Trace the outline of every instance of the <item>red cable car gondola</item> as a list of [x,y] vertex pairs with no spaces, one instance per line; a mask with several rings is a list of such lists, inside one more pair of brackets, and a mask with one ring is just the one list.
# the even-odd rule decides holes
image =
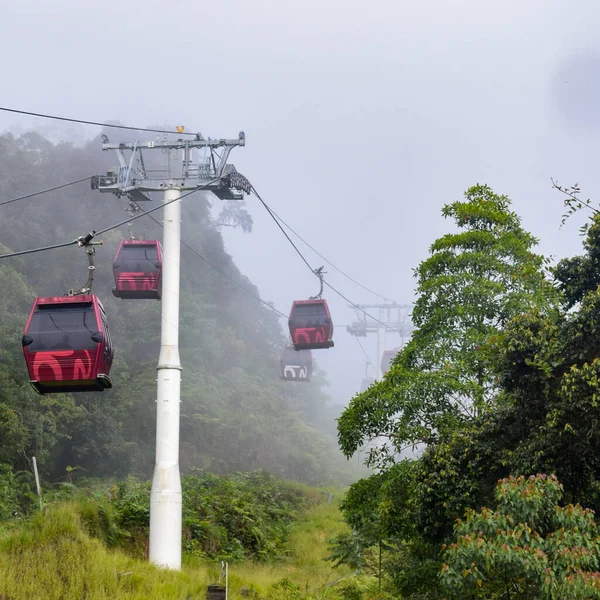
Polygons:
[[113,268],[115,283],[113,290],[113,295],[122,299],[161,299],[162,249],[159,241],[141,240],[127,240],[121,242],[114,261]]
[[295,350],[293,346],[289,345],[284,347],[280,361],[280,379],[288,381],[309,382],[312,374],[312,354],[310,350]]
[[321,349],[330,348],[334,346],[332,339],[334,328],[326,300],[318,298],[301,301],[294,301],[290,313],[288,322],[293,345],[296,350]]
[[59,297],[37,297],[30,314],[22,340],[23,349],[32,387],[40,394],[66,392],[101,391],[112,386],[109,373],[113,358],[114,350],[103,306],[96,295],[87,294]]

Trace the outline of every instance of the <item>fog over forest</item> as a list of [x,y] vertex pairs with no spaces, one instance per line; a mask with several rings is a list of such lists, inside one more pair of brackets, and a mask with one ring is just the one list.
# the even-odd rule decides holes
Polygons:
[[[2,106],[85,119],[118,121],[130,125],[178,125],[214,137],[234,137],[242,129],[247,134],[247,146],[232,153],[231,161],[256,187],[266,201],[320,253],[367,288],[405,305],[414,301],[412,269],[427,255],[429,244],[448,227],[439,213],[443,204],[458,199],[469,186],[482,182],[511,197],[527,228],[540,238],[543,253],[559,258],[575,253],[580,245],[576,225],[559,229],[562,200],[551,188],[551,176],[566,184],[579,183],[588,195],[599,198],[594,145],[600,125],[597,77],[600,66],[596,37],[600,8],[591,0],[578,2],[576,12],[566,0],[520,2],[513,0],[497,5],[468,0],[449,3],[432,0],[416,5],[379,0],[368,5],[357,2],[305,2],[300,8],[270,0],[250,4],[237,0],[222,5],[149,2],[139,11],[134,3],[105,2],[103,13],[120,17],[99,19],[85,6],[70,0],[43,7],[33,0],[3,6],[2,45],[8,57],[18,47],[18,58],[5,64],[5,80],[20,83],[4,87]],[[259,204],[254,199],[247,204],[255,224],[251,236],[225,227],[225,243],[238,266],[257,286],[262,296],[286,314],[292,300],[315,294],[315,281]],[[336,351],[321,353],[320,363],[328,374],[333,401],[344,405],[360,386],[365,370],[365,356],[342,326],[335,331]],[[66,139],[82,143],[98,134],[97,128],[1,113],[0,131],[37,131],[56,141]],[[372,303],[378,300],[326,265],[330,282],[354,303]],[[329,292],[334,323],[345,327],[356,317],[345,300]],[[184,34],[172,43],[163,44],[160,31],[177,31],[185,24],[200,35]],[[371,361],[376,362],[375,337],[363,340]],[[306,248],[310,263],[320,267],[323,260]],[[132,140],[130,134],[113,132],[111,140]],[[399,340],[390,334],[387,348],[397,347]],[[37,44],[22,44],[22,30]]]

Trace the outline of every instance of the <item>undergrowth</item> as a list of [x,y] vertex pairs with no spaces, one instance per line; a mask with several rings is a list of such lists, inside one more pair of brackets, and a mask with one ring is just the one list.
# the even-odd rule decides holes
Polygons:
[[[220,564],[189,553],[184,555],[182,572],[165,571],[152,566],[145,560],[136,558],[117,548],[119,539],[125,532],[107,527],[114,516],[97,509],[99,505],[92,499],[53,504],[0,538],[0,596],[5,600],[184,600],[205,599],[207,585],[219,581]],[[276,561],[247,561],[231,564],[229,572],[229,597],[262,600],[348,600],[375,598],[369,592],[375,584],[372,580],[353,577],[348,568],[335,569],[323,559],[327,556],[329,538],[345,530],[336,503],[323,502],[310,507],[302,518],[291,527],[284,557]]]
[[184,526],[183,567],[181,572],[163,571],[149,564],[147,558],[147,532],[149,513],[149,485],[132,480],[112,486],[91,485],[84,491],[73,485],[62,485],[45,498],[51,503],[28,518],[21,518],[0,526],[0,599],[5,600],[170,600],[205,599],[207,585],[219,581],[221,559],[229,561],[229,599],[248,598],[252,600],[366,600],[375,597],[374,579],[357,577],[346,567],[335,569],[325,560],[330,539],[348,529],[341,519],[336,497],[332,502],[328,492],[277,480],[266,474],[258,472],[224,477],[202,474],[184,478]]

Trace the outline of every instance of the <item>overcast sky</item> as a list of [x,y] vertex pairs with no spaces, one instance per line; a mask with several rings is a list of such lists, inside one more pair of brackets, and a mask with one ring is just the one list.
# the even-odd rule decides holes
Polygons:
[[[597,145],[600,138],[600,49],[596,38],[600,25],[600,4],[595,0],[370,0],[316,0],[158,1],[0,0],[1,106],[93,120],[116,120],[129,125],[180,124],[211,137],[236,137],[240,130],[246,131],[247,147],[233,151],[230,159],[277,212],[334,264],[368,287],[403,304],[413,302],[413,268],[427,255],[430,243],[452,226],[440,216],[442,204],[457,200],[469,186],[483,182],[510,196],[526,227],[541,239],[541,251],[559,258],[579,252],[578,222],[559,229],[563,199],[550,187],[551,176],[566,184],[579,183],[586,194],[600,200]],[[256,223],[252,235],[226,231],[226,246],[243,272],[257,284],[263,296],[286,314],[292,301],[315,294],[317,283],[255,199],[247,202]],[[357,344],[342,328],[336,329],[334,349],[317,353],[319,362],[329,372],[334,400],[346,403],[361,384],[365,360]],[[377,299],[329,268],[328,281],[354,302],[371,303]],[[58,127],[45,121],[0,113],[0,130]],[[355,318],[347,303],[330,292],[326,294],[335,324],[347,325]],[[68,135],[93,134],[95,130],[73,127]],[[375,339],[370,337],[364,344],[375,361]],[[324,262],[307,250],[306,257],[317,267]],[[123,132],[113,135],[129,141],[133,135]],[[389,335],[388,348],[400,341]]]

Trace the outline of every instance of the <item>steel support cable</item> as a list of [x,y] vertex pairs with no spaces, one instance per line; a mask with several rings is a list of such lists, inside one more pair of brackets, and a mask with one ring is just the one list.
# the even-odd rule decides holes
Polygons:
[[269,210],[278,218],[280,222],[310,249],[328,264],[345,277],[366,291],[386,301],[393,302],[390,298],[377,293],[362,284],[343,271],[325,257],[309,243],[270,207]]
[[[233,283],[248,294],[263,304],[270,309],[279,314],[283,318],[287,319],[289,315],[286,315],[270,304],[255,294],[215,265],[208,259],[192,247],[182,241],[182,245],[205,262],[218,273]],[[162,228],[164,226],[160,222],[136,203],[139,209],[158,225]]]
[[59,116],[20,110],[4,107],[0,107],[0,111],[26,115],[31,116],[55,120],[91,125],[110,128],[158,133],[177,135],[191,135],[195,136],[199,134],[192,132],[181,132],[166,130],[111,124],[87,120],[63,117]]
[[12,203],[22,200],[30,198],[47,193],[57,190],[86,181],[90,180],[91,176],[83,178],[69,182],[50,188],[29,194],[7,200],[0,202],[0,206],[6,205]]
[[[190,195],[207,187],[220,180],[220,178],[216,178],[182,195],[167,202],[164,202],[157,206],[145,212],[126,219],[99,231],[91,231],[92,239],[97,236],[112,230],[160,209],[174,202],[181,200]],[[33,249],[26,250],[0,255],[0,259],[29,254],[49,250],[66,247],[72,245],[78,244],[81,237],[69,242]]]
[[18,256],[40,252],[48,250],[56,249],[65,247],[77,244],[78,243],[77,239],[69,242],[48,246],[32,249],[20,251],[2,255],[0,255],[0,258],[7,258],[11,257]]
[[252,191],[262,204],[284,235],[295,250],[303,261],[314,275],[317,275],[316,271],[310,264],[287,233],[281,224],[278,219],[270,208],[264,201],[255,188],[252,186]]
[[[314,275],[318,276],[317,270],[313,269],[309,262],[291,239],[273,212],[261,197],[252,185],[252,191],[264,207],[301,258]],[[350,300],[330,284],[326,280],[322,279],[323,283],[348,303],[371,319],[383,326],[386,329],[393,331],[395,330],[380,320],[370,314],[361,307]]]

